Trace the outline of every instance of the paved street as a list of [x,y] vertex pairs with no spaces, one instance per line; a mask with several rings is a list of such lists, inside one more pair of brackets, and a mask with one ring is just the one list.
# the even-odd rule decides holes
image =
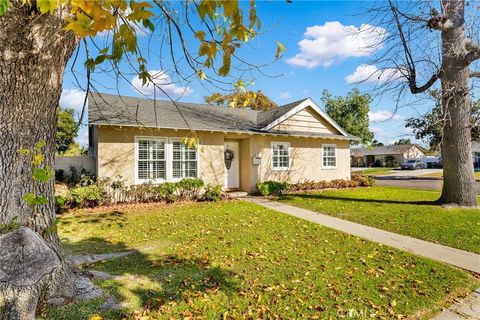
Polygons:
[[[415,176],[401,175],[387,175],[383,176],[376,176],[376,185],[383,186],[392,186],[409,188],[430,189],[440,190],[442,186],[443,181],[437,178],[432,178]],[[477,180],[477,191],[480,192],[480,182]],[[421,171],[420,169],[416,171]]]
[[[440,178],[430,177],[422,177],[425,175],[439,172],[438,173],[442,172],[442,169],[430,169],[408,170],[404,170],[394,169],[391,173],[379,175],[374,176],[376,180],[376,185],[383,186],[392,186],[409,188],[430,189],[440,190],[442,185],[442,181]],[[363,170],[366,168],[352,168],[352,172],[357,171]],[[477,189],[480,193],[480,182],[477,180]]]

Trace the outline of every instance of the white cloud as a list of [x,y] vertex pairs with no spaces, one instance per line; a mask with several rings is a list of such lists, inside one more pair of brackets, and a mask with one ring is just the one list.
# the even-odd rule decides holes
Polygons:
[[284,99],[288,99],[291,98],[291,93],[288,91],[282,91],[284,92],[280,92],[280,98]]
[[388,81],[395,81],[401,78],[402,76],[401,72],[397,69],[393,68],[378,69],[375,65],[364,64],[357,66],[357,67],[353,74],[348,75],[345,79],[348,84],[363,83],[373,83],[377,84],[384,83]]
[[378,127],[370,127],[370,129],[369,127],[370,131],[376,134],[381,135],[385,133],[385,132],[382,128]]
[[81,127],[78,132],[78,136],[75,139],[76,142],[79,143],[80,146],[88,146],[88,126],[81,126]]
[[308,94],[310,91],[307,89],[306,89],[301,92],[304,94]]
[[142,80],[138,76],[134,77],[131,81],[132,86],[138,90],[143,94],[148,96],[152,96],[155,90],[157,97],[168,95],[172,98],[177,98],[182,96],[186,96],[190,95],[194,91],[190,87],[186,87],[178,86],[173,82],[168,74],[161,70],[150,70],[149,73],[152,77],[152,82],[148,82],[145,86],[142,86]]
[[383,28],[367,24],[363,24],[359,27],[351,25],[345,26],[341,23],[337,21],[331,21],[321,25],[308,26],[302,40],[298,42],[300,52],[293,57],[287,59],[287,63],[300,67],[313,68],[320,66],[326,67],[344,60],[351,57],[362,57],[369,56],[379,49],[383,47],[383,42],[387,35],[387,31]]
[[384,110],[379,110],[374,112],[370,111],[368,113],[370,123],[371,122],[379,122],[383,121],[392,120],[397,121],[402,120],[403,117],[397,114],[392,114],[394,113]]
[[85,92],[77,89],[64,89],[61,94],[60,101],[60,106],[64,108],[69,108],[74,109],[76,113],[81,113],[82,110],[85,97]]

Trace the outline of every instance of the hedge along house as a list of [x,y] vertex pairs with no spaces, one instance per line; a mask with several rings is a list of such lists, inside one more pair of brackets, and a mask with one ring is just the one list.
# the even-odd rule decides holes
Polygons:
[[[185,177],[200,177],[207,183],[220,184],[227,190],[254,191],[257,182],[271,180],[290,182],[309,180],[350,179],[350,141],[357,138],[348,134],[330,118],[309,98],[298,101],[264,112],[247,109],[238,109],[190,103],[153,100],[104,94],[90,94],[89,99],[89,141],[90,152],[95,158],[97,176],[101,178],[109,177],[113,179],[121,175],[129,184],[160,183],[167,181],[177,181]],[[185,145],[182,140],[186,137],[196,139],[196,146]]]

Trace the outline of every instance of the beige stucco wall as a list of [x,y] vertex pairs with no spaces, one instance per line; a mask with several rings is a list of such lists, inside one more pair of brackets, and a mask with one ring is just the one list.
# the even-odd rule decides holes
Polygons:
[[[253,170],[251,187],[253,191],[256,182],[261,181],[272,180],[289,182],[293,183],[304,180],[315,180],[313,181],[340,179],[350,179],[350,146],[348,141],[342,140],[302,138],[290,137],[253,136],[250,143],[252,156],[256,154],[260,156],[262,160],[258,168]],[[277,171],[272,169],[272,161],[271,142],[290,142],[290,169]],[[337,163],[336,168],[331,169],[322,168],[322,144],[336,144],[336,158]]]
[[[160,129],[128,127],[123,127],[103,126],[98,128],[97,173],[99,177],[109,177],[113,179],[119,175],[126,179],[129,184],[135,184],[135,136],[172,137],[192,137],[192,133],[184,130]],[[200,176],[206,183],[223,184],[224,174],[223,152],[224,146],[224,141],[223,134],[219,133],[195,133],[195,138],[199,139],[199,170]]]
[[[350,179],[350,155],[349,142],[344,140],[266,136],[242,134],[226,134],[219,132],[196,132],[195,137],[199,139],[199,175],[207,183],[224,185],[224,140],[235,140],[239,142],[240,152],[240,189],[247,191],[255,191],[255,184],[259,181],[272,180],[294,182],[305,180],[315,180]],[[114,178],[119,175],[126,179],[128,183],[135,184],[135,136],[174,137],[192,137],[191,133],[184,130],[159,129],[127,127],[102,126],[97,129],[98,146],[97,151],[97,173],[99,177],[107,177]],[[271,167],[271,141],[289,142],[291,150],[291,166],[289,171],[274,171]],[[333,169],[322,169],[322,144],[336,144],[337,166]],[[252,158],[255,154],[261,157],[261,165],[252,165]]]

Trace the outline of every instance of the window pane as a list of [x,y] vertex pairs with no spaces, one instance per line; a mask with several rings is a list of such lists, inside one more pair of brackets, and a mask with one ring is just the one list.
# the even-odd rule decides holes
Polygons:
[[138,140],[138,156],[137,171],[138,179],[142,180],[157,179],[166,179],[165,142],[161,140]]
[[148,162],[146,161],[138,161],[138,178],[141,179],[148,179]]
[[187,163],[186,170],[186,176],[189,177],[195,177],[197,176],[196,171],[196,161],[190,161]]
[[182,158],[182,146],[181,142],[177,141],[174,141],[173,144],[173,160],[181,160]]
[[279,167],[278,162],[278,158],[277,156],[273,156],[273,167],[275,168]]
[[184,144],[180,141],[173,141],[173,170],[172,174],[173,178],[178,179],[186,177],[197,177],[197,161],[196,163],[197,155],[197,149]]
[[152,169],[152,179],[165,179],[166,177],[165,172],[165,161],[153,161],[152,164],[153,164]]
[[289,168],[289,145],[287,144],[280,144],[276,143],[278,144],[272,144],[272,167],[275,168]]
[[183,163],[180,161],[173,161],[172,166],[173,164],[173,168],[172,175],[173,173],[173,178],[182,178],[183,176]]
[[334,146],[324,146],[323,149],[323,166],[328,167],[336,167],[336,147]]
[[138,156],[139,160],[144,160],[148,159],[149,155],[149,141],[139,141],[138,146]]

